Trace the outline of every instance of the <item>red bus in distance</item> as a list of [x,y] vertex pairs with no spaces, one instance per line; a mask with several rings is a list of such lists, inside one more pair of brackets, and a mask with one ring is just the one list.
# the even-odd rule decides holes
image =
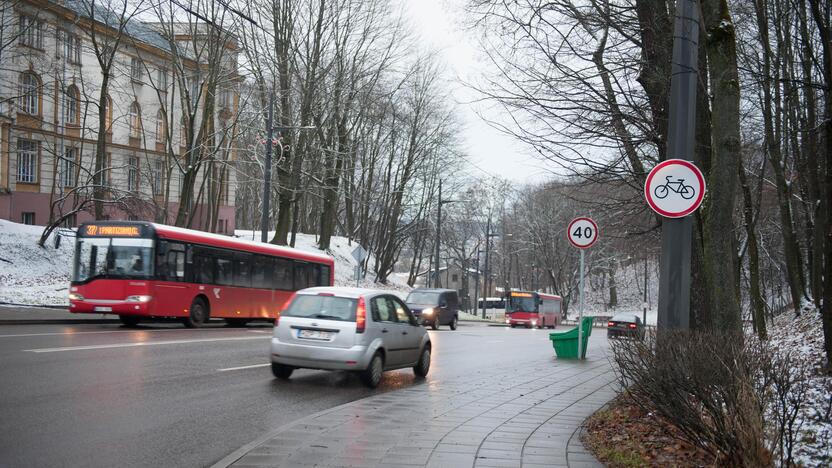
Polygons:
[[139,321],[157,318],[180,318],[187,327],[200,327],[211,318],[222,318],[232,325],[242,325],[251,320],[275,320],[295,291],[311,286],[330,286],[334,284],[334,261],[331,257],[290,248],[153,223],[128,221],[112,222],[108,221],[81,225],[78,230],[69,299],[71,313],[116,314],[126,326],[135,326]]
[[511,291],[507,295],[505,321],[513,328],[521,324],[527,328],[535,327],[542,328],[554,328],[560,323],[562,300],[560,296],[535,292]]

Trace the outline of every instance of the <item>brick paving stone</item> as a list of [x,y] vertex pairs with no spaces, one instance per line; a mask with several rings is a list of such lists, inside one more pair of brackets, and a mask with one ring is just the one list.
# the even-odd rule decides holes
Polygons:
[[261,443],[230,455],[236,468],[278,466],[363,467],[411,467],[415,466],[446,467],[533,467],[544,466],[596,467],[600,465],[580,443],[579,432],[584,420],[615,395],[616,379],[606,360],[597,356],[585,362],[552,360],[551,366],[540,365],[484,371],[474,378],[428,381],[423,385],[371,397],[311,416],[286,426]]

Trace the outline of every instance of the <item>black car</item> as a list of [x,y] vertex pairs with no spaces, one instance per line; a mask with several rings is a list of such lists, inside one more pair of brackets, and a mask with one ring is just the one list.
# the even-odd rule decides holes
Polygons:
[[456,330],[458,323],[458,316],[460,309],[457,291],[449,289],[434,289],[421,288],[412,290],[405,302],[417,319],[424,325],[429,325],[435,330],[441,325],[448,324],[451,330]]
[[607,334],[608,338],[629,338],[642,339],[644,335],[644,324],[639,316],[632,314],[617,314],[611,318],[608,322]]

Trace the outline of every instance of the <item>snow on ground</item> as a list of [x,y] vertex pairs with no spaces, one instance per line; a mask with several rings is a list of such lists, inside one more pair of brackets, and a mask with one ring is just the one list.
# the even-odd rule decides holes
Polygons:
[[59,249],[54,248],[54,232],[43,249],[36,244],[43,230],[43,226],[31,226],[0,220],[0,302],[26,304],[66,305],[70,278],[74,243],[74,234],[69,237],[62,237]]
[[815,372],[811,379],[806,408],[802,415],[801,437],[795,450],[797,460],[804,466],[832,466],[832,377],[820,374],[821,369],[825,362],[824,341],[820,312],[809,304],[803,307],[800,315],[796,317],[789,311],[776,317],[769,330],[771,341],[775,349],[788,350],[812,364]]
[[[0,220],[0,303],[35,305],[68,305],[67,297],[74,251],[74,233],[65,229],[59,248],[54,247],[54,233],[42,248],[36,244],[43,230],[43,226],[31,226]],[[329,254],[335,258],[335,284],[339,286],[355,286],[354,269],[356,262],[350,254],[357,244],[343,237],[333,237]],[[406,283],[406,278],[396,274],[391,275],[387,285],[377,284],[372,273],[373,261],[371,257],[369,272],[358,282],[361,287],[390,290],[401,296],[405,297],[411,288]],[[296,248],[306,251],[321,253],[317,246],[317,239],[315,235],[297,234]],[[259,232],[237,230],[236,237],[259,240]]]

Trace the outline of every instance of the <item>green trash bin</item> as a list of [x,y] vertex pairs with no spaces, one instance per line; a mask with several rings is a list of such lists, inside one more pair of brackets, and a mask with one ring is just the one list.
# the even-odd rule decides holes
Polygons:
[[[557,357],[565,359],[574,359],[578,357],[578,326],[564,332],[554,332],[549,334],[549,338],[552,342],[553,347]],[[588,339],[591,334],[594,317],[590,316],[584,316],[582,322],[582,354],[581,358],[585,358],[586,354]]]

